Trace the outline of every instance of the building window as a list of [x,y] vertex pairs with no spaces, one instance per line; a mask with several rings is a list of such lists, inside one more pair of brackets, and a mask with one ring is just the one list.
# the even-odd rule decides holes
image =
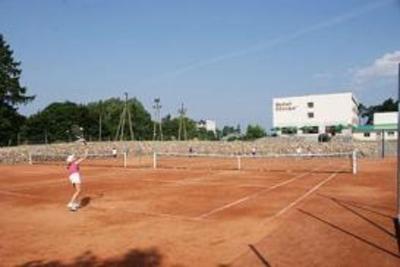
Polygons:
[[313,112],[309,112],[308,114],[308,118],[314,118],[314,113]]
[[325,131],[326,133],[330,133],[331,135],[335,135],[337,133],[342,133],[342,132],[345,127],[345,126],[340,124],[340,125],[327,126],[325,127]]
[[394,132],[393,131],[389,131],[388,133],[387,131],[388,136],[394,136]]
[[281,133],[284,134],[289,134],[289,135],[293,134],[297,134],[297,128],[293,127],[282,127],[281,129]]
[[317,134],[319,131],[319,127],[317,126],[305,126],[301,128],[301,129],[304,135],[305,134]]
[[312,102],[308,102],[307,104],[308,108],[313,108],[314,107],[314,103]]
[[364,135],[364,137],[370,137],[370,132],[365,132]]

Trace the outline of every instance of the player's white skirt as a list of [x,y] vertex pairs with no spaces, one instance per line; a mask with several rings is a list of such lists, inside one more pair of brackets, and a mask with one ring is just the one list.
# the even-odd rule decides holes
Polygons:
[[72,173],[69,177],[70,182],[73,184],[81,184],[81,178],[80,174],[76,172],[77,173]]

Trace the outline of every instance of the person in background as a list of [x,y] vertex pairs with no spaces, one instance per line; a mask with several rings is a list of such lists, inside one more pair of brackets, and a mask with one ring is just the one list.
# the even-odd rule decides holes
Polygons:
[[256,147],[253,147],[251,151],[251,153],[253,157],[256,156]]

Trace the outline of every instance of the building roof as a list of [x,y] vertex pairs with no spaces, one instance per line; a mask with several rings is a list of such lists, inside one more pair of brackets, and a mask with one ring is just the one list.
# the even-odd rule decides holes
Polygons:
[[369,132],[388,131],[397,131],[397,124],[380,124],[376,125],[360,125],[356,127],[353,127],[353,132],[361,132],[361,133],[365,132]]
[[308,94],[293,96],[284,96],[274,97],[274,99],[286,99],[295,98],[312,97],[327,97],[335,95],[335,96],[340,95],[350,95],[354,98],[355,98],[353,92],[349,91],[345,92],[326,93],[312,94]]

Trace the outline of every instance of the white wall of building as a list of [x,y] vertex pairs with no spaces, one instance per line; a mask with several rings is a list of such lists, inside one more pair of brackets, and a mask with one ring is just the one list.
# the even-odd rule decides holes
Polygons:
[[295,97],[277,98],[273,98],[273,127],[290,127],[319,126],[319,133],[325,132],[325,127],[328,126],[340,125],[349,126],[355,126],[359,124],[358,111],[358,104],[352,93],[348,92],[346,93],[311,95]]
[[353,133],[353,138],[357,140],[364,141],[376,141],[378,136],[376,132],[365,133],[361,132],[356,132],[358,133]]
[[374,125],[387,124],[397,124],[398,116],[398,112],[376,112],[378,113],[374,113],[373,120],[374,121]]
[[[365,133],[361,132],[353,133],[352,135],[354,139],[362,141],[380,141],[382,138],[381,132],[377,131],[379,132],[367,132]],[[388,131],[384,133],[384,139],[387,140],[397,140],[397,132],[395,131]]]

